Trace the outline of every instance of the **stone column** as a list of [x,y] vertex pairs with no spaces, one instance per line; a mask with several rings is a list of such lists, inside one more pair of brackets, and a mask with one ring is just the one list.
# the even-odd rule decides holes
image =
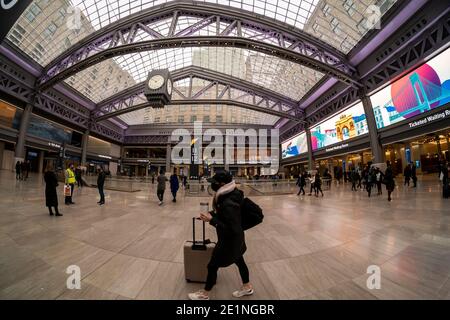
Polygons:
[[81,164],[84,166],[88,165],[87,164],[87,153],[89,137],[90,131],[88,130],[90,129],[86,130],[82,137],[82,148],[81,153],[82,151],[81,158]]
[[38,169],[38,173],[40,173],[44,172],[44,160],[45,152],[44,150],[40,150],[39,154]]
[[166,172],[169,173],[171,172],[171,144],[167,144],[166,149]]
[[307,128],[306,131],[307,140],[308,152],[308,170],[313,170],[315,169],[314,164],[313,152],[312,147],[311,133],[309,128]]
[[378,132],[376,124],[375,116],[373,110],[371,101],[369,97],[365,94],[360,94],[360,98],[363,105],[368,127],[370,142],[373,158],[373,163],[383,163],[385,159],[384,160],[384,155],[382,146],[378,138]]
[[15,156],[16,160],[14,161],[17,161],[17,159],[24,160],[25,156],[25,141],[27,129],[29,125],[30,119],[32,112],[33,107],[31,104],[27,104],[22,114],[19,132],[18,135],[16,147],[15,152]]

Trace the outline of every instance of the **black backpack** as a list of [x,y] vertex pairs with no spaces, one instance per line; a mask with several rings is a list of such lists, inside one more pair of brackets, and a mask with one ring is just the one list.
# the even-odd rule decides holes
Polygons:
[[263,221],[264,216],[262,210],[258,205],[248,198],[244,198],[244,199],[241,205],[241,222],[242,228],[243,230],[247,230],[259,224]]

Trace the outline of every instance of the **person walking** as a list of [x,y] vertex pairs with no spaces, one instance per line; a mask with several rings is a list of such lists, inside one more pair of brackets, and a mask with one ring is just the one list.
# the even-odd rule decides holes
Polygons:
[[176,173],[176,169],[174,169],[173,173],[170,178],[170,185],[171,191],[173,198],[172,202],[176,203],[176,198],[177,192],[179,188],[179,182],[178,177]]
[[82,171],[80,166],[78,166],[75,170],[75,176],[77,184],[77,187],[82,187]]
[[371,192],[372,188],[376,182],[376,179],[375,170],[373,167],[369,167],[368,171],[367,172],[367,179],[366,177],[367,182],[366,186],[366,190],[368,194],[368,197],[371,197]]
[[[57,177],[53,169],[53,163],[48,160],[44,175],[45,187],[45,191],[46,205],[48,208],[50,216],[56,215],[57,216],[63,216],[58,209],[58,203],[57,190],[58,182]],[[55,214],[53,213],[52,208],[53,206],[55,209]]]
[[323,192],[321,188],[322,182],[319,172],[317,172],[315,176],[314,183],[315,196],[318,197],[319,192],[321,193],[322,197],[324,196]]
[[74,165],[71,163],[67,169],[65,171],[65,184],[70,186],[71,192],[70,191],[70,196],[65,196],[65,203],[66,205],[75,204],[72,200],[73,193],[74,189],[74,186],[76,181],[74,171]]
[[359,179],[358,179],[357,175],[358,175],[356,170],[354,168],[351,172],[351,176],[350,176],[352,184],[352,186],[351,190],[353,191],[357,191],[356,184]]
[[106,175],[106,174],[102,166],[99,167],[99,168],[97,180],[97,185],[100,197],[100,201],[96,203],[98,203],[100,205],[106,204],[105,203],[104,186]]
[[164,170],[161,169],[157,178],[157,196],[159,200],[159,205],[162,205],[163,203],[164,192],[165,192],[167,178],[164,174]]
[[254,291],[249,279],[249,271],[243,256],[247,249],[245,239],[244,232],[242,228],[240,208],[244,198],[243,192],[237,188],[230,173],[226,171],[218,171],[212,178],[208,179],[215,194],[213,200],[213,209],[212,213],[206,212],[200,214],[200,219],[215,227],[218,240],[207,267],[208,271],[207,279],[204,289],[187,295],[192,300],[209,300],[209,294],[216,283],[218,268],[227,267],[233,264],[237,264],[243,285],[240,290],[235,291],[231,294],[237,298],[252,295]]
[[297,195],[300,195],[301,192],[303,196],[304,194],[305,196],[305,192],[304,188],[306,185],[306,172],[301,172],[297,180],[296,184],[299,188]]
[[384,183],[386,186],[386,187],[388,194],[388,201],[391,201],[391,195],[393,191],[395,188],[395,182],[392,168],[390,162],[391,161],[387,161],[387,167],[385,171],[384,178]]
[[404,172],[405,181],[404,179],[404,185],[407,185],[409,188],[410,184],[411,172],[411,168],[409,164],[405,167]]
[[20,161],[17,161],[15,166],[16,176],[16,180],[21,180],[21,165]]
[[309,172],[308,177],[308,178],[310,182],[310,194],[309,192],[308,196],[311,196],[314,189],[314,194],[315,192],[315,175],[311,175]]
[[384,178],[384,174],[382,173],[378,167],[375,169],[375,173],[377,188],[377,193],[378,195],[382,195],[382,182]]
[[416,188],[417,186],[417,168],[414,163],[411,163],[411,176],[413,183],[413,188]]

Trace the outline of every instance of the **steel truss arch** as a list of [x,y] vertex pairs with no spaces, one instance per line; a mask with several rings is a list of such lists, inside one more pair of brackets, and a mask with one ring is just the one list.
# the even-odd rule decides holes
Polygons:
[[[213,105],[221,105],[234,106],[255,111],[260,111],[261,113],[261,108],[252,104],[231,100],[202,99],[198,100],[192,99],[188,99],[184,100],[176,100],[171,102],[170,105],[202,105],[206,104]],[[127,113],[139,110],[144,108],[151,107],[151,103],[145,102],[140,104],[110,112],[110,113],[99,116],[92,119],[96,122],[98,122],[114,117]],[[263,111],[264,113],[286,118],[292,120],[296,122],[300,122],[304,121],[296,117],[277,110],[268,108]]]
[[[355,69],[347,60],[345,55],[328,45],[296,28],[266,17],[221,5],[201,3],[193,1],[184,1],[160,5],[120,20],[101,29],[73,46],[48,64],[38,82],[40,89],[44,89],[65,78],[89,66],[118,55],[136,52],[166,48],[202,46],[227,46],[234,45],[241,48],[257,51],[301,64],[334,77],[350,85],[358,86],[358,82],[354,78]],[[148,25],[165,19],[172,19],[170,29],[167,35],[162,35]],[[201,20],[176,32],[178,22],[181,16],[195,17]],[[215,24],[215,35],[200,37],[196,35]],[[153,39],[138,42],[135,35],[139,32],[143,32]],[[243,30],[251,30],[254,39],[247,39],[243,37]],[[223,24],[227,25],[224,31],[219,27]]]
[[[171,104],[239,104],[245,108],[290,119],[297,121],[303,113],[297,106],[297,102],[277,93],[251,83],[216,71],[194,66],[190,66],[175,71],[172,75],[174,82],[174,91],[177,97]],[[113,116],[130,112],[148,105],[143,94],[145,86],[145,81],[115,95],[99,103],[93,112],[93,117],[99,121]],[[177,81],[188,79],[187,88],[193,88],[195,80],[201,80],[203,86],[196,85],[198,91],[194,92],[190,90],[185,94],[182,93],[183,90],[177,85]],[[205,97],[205,93],[213,91],[215,99],[211,99],[210,93]]]

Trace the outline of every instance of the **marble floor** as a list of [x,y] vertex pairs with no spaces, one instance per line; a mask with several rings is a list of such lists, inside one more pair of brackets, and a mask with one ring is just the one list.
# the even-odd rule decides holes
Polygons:
[[[393,202],[388,203],[386,195],[369,198],[365,192],[350,192],[350,185],[333,186],[322,198],[295,195],[257,196],[252,197],[264,210],[265,220],[262,224],[246,232],[248,250],[245,256],[248,263],[255,294],[245,299],[450,299],[450,200],[442,200],[437,177],[419,177],[419,187],[415,189],[399,187],[395,190]],[[33,175],[25,182],[16,181],[12,172],[2,170],[0,176],[0,299],[186,299],[189,292],[199,289],[202,285],[185,282],[182,249],[184,241],[191,238],[191,217],[199,212],[199,202],[206,198],[184,197],[181,192],[177,204],[168,201],[161,207],[157,206],[156,192],[151,187],[139,192],[106,191],[106,205],[99,207],[96,189],[84,188],[75,190],[73,206],[60,205],[64,217],[50,217],[44,205],[44,186],[41,175]],[[220,270],[217,284],[212,293],[213,299],[232,299],[231,292],[240,285],[237,268],[233,266]],[[81,271],[81,290],[69,290],[66,286],[66,267],[77,264]],[[379,265],[381,272],[381,289],[367,289],[368,269],[371,265]],[[207,227],[207,236],[215,240],[213,227]]]

